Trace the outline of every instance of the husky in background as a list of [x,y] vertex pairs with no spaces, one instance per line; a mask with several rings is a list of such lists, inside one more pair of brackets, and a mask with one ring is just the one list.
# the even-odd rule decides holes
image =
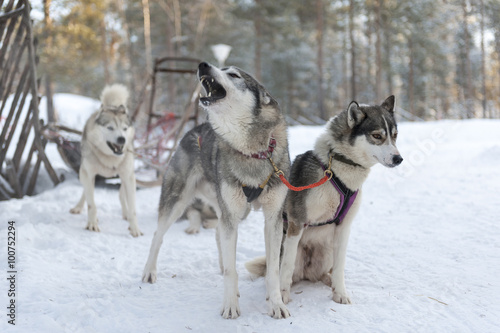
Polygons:
[[198,77],[206,93],[199,101],[208,114],[208,122],[195,127],[183,137],[165,173],[160,200],[158,226],[153,238],[148,259],[142,277],[143,282],[155,283],[157,279],[157,259],[164,235],[169,228],[182,214],[196,196],[214,208],[218,217],[217,234],[219,253],[224,276],[224,293],[221,315],[225,318],[236,318],[240,315],[238,281],[236,266],[236,249],[238,224],[244,216],[251,203],[261,204],[265,219],[266,256],[269,267],[266,282],[269,314],[275,318],[289,317],[289,313],[282,300],[279,287],[279,255],[282,236],[282,211],[287,189],[274,174],[274,170],[268,159],[272,155],[273,161],[288,174],[289,162],[286,122],[277,103],[260,83],[244,71],[235,67],[219,68],[203,62],[198,67]]
[[[321,281],[332,288],[334,302],[345,304],[351,303],[345,287],[344,272],[346,252],[351,225],[361,203],[361,188],[372,166],[379,163],[387,167],[394,167],[400,164],[403,159],[395,146],[398,132],[394,116],[395,97],[390,95],[381,105],[361,105],[354,101],[350,103],[347,109],[329,121],[326,126],[326,131],[317,139],[314,149],[296,157],[291,168],[290,183],[296,186],[303,186],[314,183],[324,176],[331,176],[331,180],[320,186],[300,192],[289,191],[285,204],[285,218],[284,235],[281,257],[280,283],[283,300],[286,305],[290,300],[290,289],[292,284],[301,280]],[[261,276],[266,274],[266,258],[258,258],[246,264],[247,269],[253,274]]]
[[194,234],[199,233],[201,227],[208,229],[209,228],[215,228],[217,224],[217,216],[213,208],[199,199],[195,199],[195,201],[189,206],[179,220],[187,219],[189,222],[189,226],[184,230],[188,234]]
[[82,161],[79,172],[79,177],[83,187],[83,193],[80,200],[75,207],[69,211],[73,214],[78,214],[82,211],[85,201],[87,201],[88,213],[88,222],[86,228],[91,231],[99,231],[96,206],[94,196],[95,176],[112,177],[119,175],[121,182],[119,194],[123,218],[129,221],[129,230],[131,235],[135,237],[142,235],[137,224],[135,201],[136,181],[134,171],[134,163],[133,140],[135,132],[128,114],[126,105],[129,94],[126,86],[115,84],[110,86],[106,86],[102,92],[100,109],[89,117],[85,125],[81,141]]

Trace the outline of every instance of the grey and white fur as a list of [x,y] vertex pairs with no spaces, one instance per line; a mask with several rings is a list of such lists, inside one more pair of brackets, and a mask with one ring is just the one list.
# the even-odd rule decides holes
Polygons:
[[75,207],[69,211],[73,214],[78,214],[82,211],[86,200],[88,209],[88,220],[86,228],[91,231],[99,231],[96,206],[94,196],[95,176],[112,177],[119,175],[121,182],[119,195],[123,218],[129,221],[129,230],[131,235],[135,237],[142,235],[137,223],[135,202],[136,182],[134,171],[134,155],[133,140],[135,132],[126,107],[129,94],[125,85],[115,84],[104,88],[101,97],[101,105],[99,110],[90,116],[85,125],[81,143],[82,160],[79,172],[79,177],[84,189],[80,200]]
[[[290,183],[296,186],[305,186],[316,182],[324,176],[324,167],[328,166],[331,156],[332,160],[331,171],[352,191],[359,191],[353,204],[341,223],[320,225],[334,217],[340,202],[340,195],[329,181],[318,187],[300,192],[289,191],[286,199],[285,208],[288,222],[285,226],[281,257],[280,280],[282,297],[285,304],[289,303],[291,284],[302,280],[321,281],[332,288],[334,302],[346,304],[351,303],[345,287],[344,274],[346,251],[352,222],[360,206],[362,185],[367,178],[371,167],[378,163],[388,167],[394,167],[400,164],[403,160],[396,146],[396,141],[398,132],[394,114],[395,97],[390,95],[381,105],[361,105],[354,101],[349,104],[348,108],[337,116],[330,119],[326,126],[326,131],[318,137],[313,150],[297,156],[291,167]],[[262,276],[266,274],[266,258],[257,258],[245,265],[251,273]]]
[[[157,259],[164,235],[169,228],[183,213],[194,198],[200,198],[214,208],[218,217],[217,234],[220,264],[224,275],[224,293],[221,314],[224,318],[236,318],[241,314],[238,299],[238,276],[236,270],[236,248],[238,224],[245,214],[250,204],[242,189],[243,185],[258,189],[274,172],[269,160],[252,158],[252,154],[268,150],[271,136],[277,141],[271,158],[287,173],[290,163],[288,149],[286,122],[277,103],[260,83],[244,71],[235,67],[218,68],[207,63],[200,63],[198,69],[198,77],[206,93],[200,100],[200,105],[208,112],[208,122],[195,127],[184,136],[164,175],[159,208],[158,227],[153,238],[148,259],[142,277],[143,282],[155,283],[157,279]],[[279,287],[279,257],[282,234],[282,211],[287,189],[274,174],[265,185],[262,192],[254,202],[262,207],[265,219],[265,233],[266,255],[269,268],[266,281],[269,314],[275,318],[289,317],[289,313],[282,300]]]

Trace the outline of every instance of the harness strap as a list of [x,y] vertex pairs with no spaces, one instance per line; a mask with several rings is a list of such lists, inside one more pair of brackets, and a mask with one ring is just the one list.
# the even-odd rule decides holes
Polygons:
[[[354,202],[358,194],[358,190],[354,192],[347,187],[334,173],[333,176],[330,180],[332,184],[340,195],[340,203],[334,216],[331,220],[315,225],[313,226],[318,226],[336,223],[334,224],[339,225],[347,214]],[[325,170],[325,167],[322,163],[321,167]]]
[[248,155],[244,153],[240,152],[242,155],[253,158],[258,159],[264,160],[269,158],[272,154],[276,145],[276,139],[272,136],[271,136],[269,141],[268,148],[266,151],[263,151],[255,153]]
[[[257,187],[252,187],[242,183],[242,189],[244,193],[247,198],[247,202],[251,202],[260,196],[260,195],[274,173],[275,172],[271,172],[265,181]],[[263,151],[261,152],[248,155],[241,153],[245,156],[264,160],[270,158],[276,146],[276,139],[271,136],[268,147],[267,151]],[[202,138],[199,134],[196,139],[197,144],[199,149],[201,150]]]
[[[354,203],[358,193],[358,190],[354,191],[350,190],[331,170],[331,161],[334,156],[330,154],[329,164],[326,168],[317,157],[313,155],[320,163],[322,168],[325,172],[325,176],[317,183],[299,188],[301,190],[318,186],[326,182],[326,180],[330,180],[330,181],[339,194],[340,198],[340,202],[335,214],[332,219],[318,224],[310,225],[305,223],[304,227],[311,226],[311,227],[322,226],[329,224],[333,224],[340,225]],[[285,186],[288,182],[284,177],[282,172],[278,174],[279,169],[276,173],[285,184]],[[283,213],[283,218],[284,222],[288,222],[287,217],[285,213]],[[327,179],[327,172],[329,173],[329,177]]]

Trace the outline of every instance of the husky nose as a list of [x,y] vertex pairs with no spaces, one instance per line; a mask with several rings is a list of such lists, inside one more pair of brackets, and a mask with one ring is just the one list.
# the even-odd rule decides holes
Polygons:
[[123,145],[125,143],[126,139],[122,136],[121,136],[117,138],[117,143]]
[[205,70],[209,68],[211,66],[206,62],[201,62],[198,67],[200,71],[201,70]]
[[395,166],[401,164],[403,160],[403,159],[401,155],[397,155],[393,156],[393,163]]

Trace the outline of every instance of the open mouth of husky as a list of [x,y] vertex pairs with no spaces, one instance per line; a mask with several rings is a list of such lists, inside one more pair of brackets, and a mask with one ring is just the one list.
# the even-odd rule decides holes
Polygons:
[[200,81],[207,95],[200,97],[200,102],[205,106],[211,105],[217,101],[224,98],[226,95],[226,91],[221,84],[218,83],[212,76],[208,75],[204,75],[200,77]]
[[114,154],[118,155],[122,155],[123,154],[123,150],[124,146],[123,145],[119,145],[112,143],[108,141],[107,142],[108,147],[112,150]]

